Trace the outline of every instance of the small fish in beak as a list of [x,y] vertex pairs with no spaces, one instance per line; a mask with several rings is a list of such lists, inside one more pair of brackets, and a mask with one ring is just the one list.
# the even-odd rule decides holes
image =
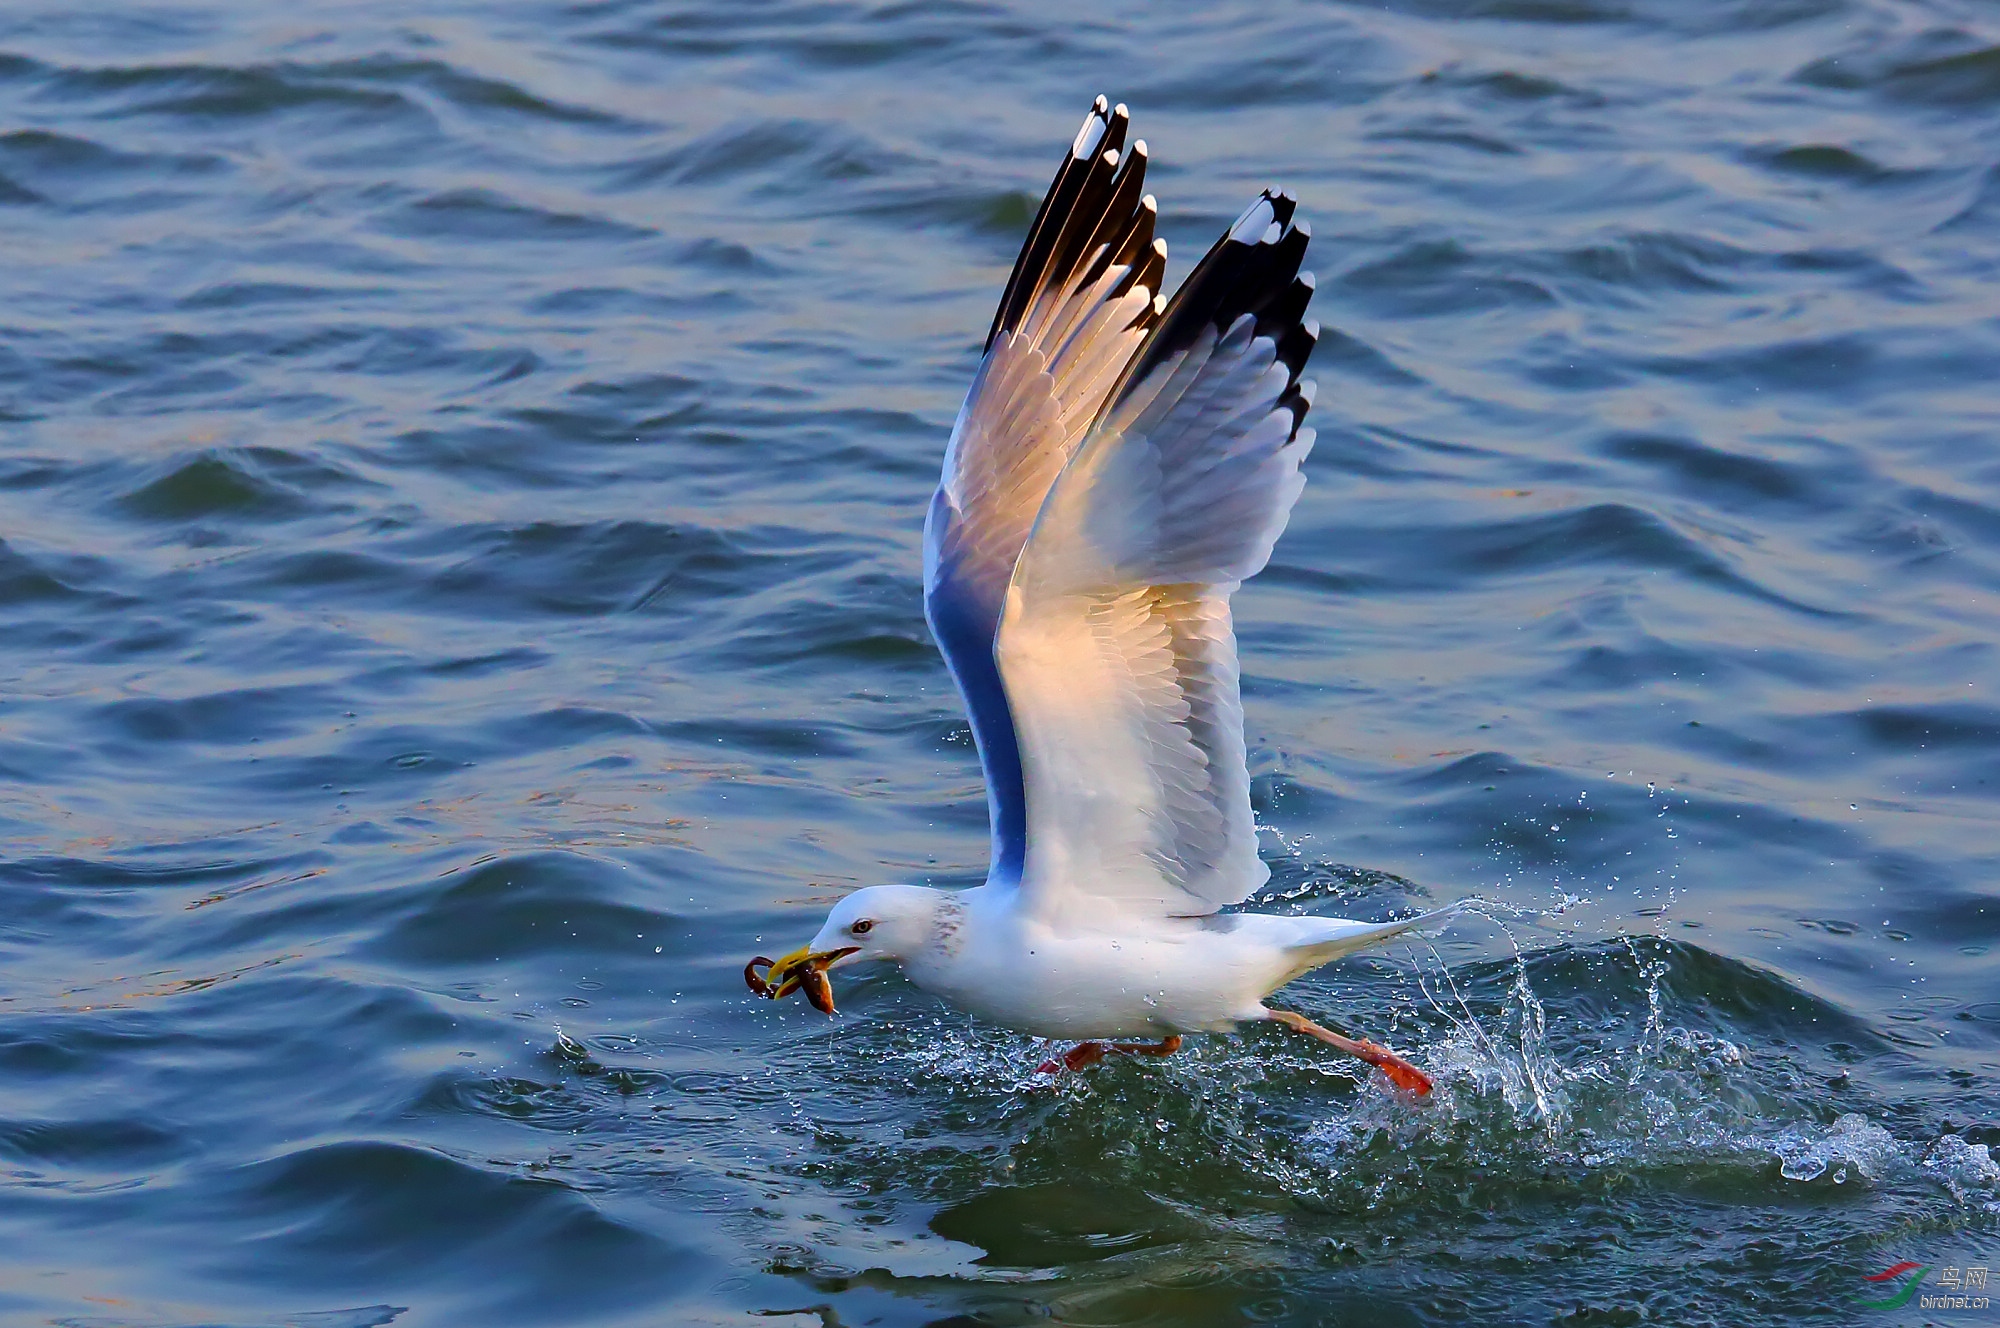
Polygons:
[[799,982],[808,1002],[819,1012],[831,1016],[835,1011],[830,982],[823,969],[809,968],[802,972]]
[[[754,957],[744,968],[745,982],[755,994],[777,1001],[797,990],[803,990],[809,1003],[823,1014],[832,1015],[835,1011],[830,982],[826,975],[826,968],[860,948],[854,947],[815,953],[806,946],[774,961],[763,956]],[[760,975],[757,971],[760,965],[766,970]]]

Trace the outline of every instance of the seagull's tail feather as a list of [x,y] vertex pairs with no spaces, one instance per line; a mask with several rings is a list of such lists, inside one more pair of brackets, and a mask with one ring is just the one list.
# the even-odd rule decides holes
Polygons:
[[1467,900],[1409,918],[1381,923],[1370,923],[1336,918],[1302,917],[1287,920],[1297,925],[1297,940],[1286,947],[1290,966],[1280,986],[1307,972],[1346,956],[1382,943],[1406,932],[1443,923],[1458,913]]

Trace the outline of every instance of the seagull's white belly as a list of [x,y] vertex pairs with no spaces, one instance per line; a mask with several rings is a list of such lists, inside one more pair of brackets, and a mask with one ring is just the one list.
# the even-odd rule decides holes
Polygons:
[[1275,956],[1268,946],[1247,944],[1242,934],[1172,919],[1169,928],[1138,935],[1066,934],[1002,922],[967,929],[966,942],[953,950],[906,959],[904,969],[917,985],[986,1020],[1039,1036],[1081,1039],[1166,1036],[1170,1034],[1228,1030],[1241,1021],[1261,1017],[1261,996],[1271,988]]

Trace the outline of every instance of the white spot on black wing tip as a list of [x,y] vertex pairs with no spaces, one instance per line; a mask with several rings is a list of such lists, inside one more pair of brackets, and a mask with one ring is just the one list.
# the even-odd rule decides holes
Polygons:
[[1240,244],[1248,245],[1255,244],[1275,218],[1269,197],[1262,197],[1253,202],[1237,220],[1228,233],[1230,239]]
[[[1121,208],[1115,205],[1107,220],[1114,228],[1122,227],[1122,239],[1112,235],[1104,243],[1116,243],[1115,251],[1107,248],[1100,263],[1094,265],[1088,279],[1094,281],[1113,265],[1128,268],[1128,275],[1113,289],[1112,298],[1120,298],[1130,290],[1153,239],[1155,215],[1142,207]],[[1121,193],[1127,195],[1140,184],[1135,178],[1121,182]]]
[[1071,155],[1078,160],[1087,160],[1094,154],[1108,127],[1105,115],[1105,99],[1101,94],[1079,129],[1073,142]]
[[1302,263],[1311,238],[1311,231],[1302,225],[1295,225],[1285,230],[1275,243],[1279,251],[1275,258],[1280,271],[1295,272]]
[[[1141,212],[1115,257],[1108,254],[1104,267],[1108,268],[1114,262],[1127,268],[1127,273],[1110,292],[1110,298],[1122,298],[1136,287],[1143,286],[1150,291],[1157,289],[1164,271],[1165,259],[1164,242],[1150,236],[1152,217]],[[1095,280],[1102,272],[1093,272],[1090,279]]]
[[[1110,116],[1107,99],[1099,95],[1050,185],[1001,296],[985,345],[989,348],[1001,333],[1016,331],[1039,294],[1052,283],[1061,283],[1076,275],[1077,265],[1100,251],[1089,242],[1125,208],[1142,184],[1142,174],[1117,169],[1128,123],[1126,116]],[[1099,243],[1110,243],[1114,235],[1107,231]]]
[[1316,345],[1320,329],[1317,320],[1308,320],[1304,323],[1295,325],[1279,335],[1276,351],[1278,359],[1286,364],[1294,379],[1300,373]]
[[1145,255],[1135,267],[1135,285],[1142,285],[1158,293],[1163,285],[1167,253],[1166,241],[1155,238],[1149,246]]
[[1108,129],[1116,143],[1121,146],[1130,124],[1129,114],[1122,103],[1112,110],[1108,118]]
[[1166,305],[1161,322],[1125,378],[1125,387],[1143,380],[1155,367],[1196,340],[1207,326],[1224,335],[1247,315],[1254,317],[1256,334],[1278,342],[1293,377],[1311,349],[1311,337],[1300,333],[1296,324],[1312,294],[1312,284],[1298,284],[1296,277],[1311,235],[1290,223],[1295,201],[1267,189],[1255,200],[1201,260],[1182,287]]

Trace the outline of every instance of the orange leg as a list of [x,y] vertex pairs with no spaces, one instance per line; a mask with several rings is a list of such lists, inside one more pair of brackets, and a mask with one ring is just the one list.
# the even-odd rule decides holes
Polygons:
[[1313,1037],[1380,1069],[1393,1083],[1419,1097],[1428,1095],[1433,1087],[1431,1080],[1414,1066],[1388,1049],[1366,1040],[1351,1039],[1333,1032],[1294,1012],[1266,1008],[1268,1017],[1292,1030]]
[[1158,1057],[1174,1054],[1182,1045],[1181,1035],[1169,1035],[1158,1043],[1110,1043],[1091,1041],[1079,1044],[1064,1054],[1060,1061],[1051,1059],[1038,1067],[1037,1073],[1053,1074],[1062,1069],[1079,1071],[1110,1055],[1145,1055]]

